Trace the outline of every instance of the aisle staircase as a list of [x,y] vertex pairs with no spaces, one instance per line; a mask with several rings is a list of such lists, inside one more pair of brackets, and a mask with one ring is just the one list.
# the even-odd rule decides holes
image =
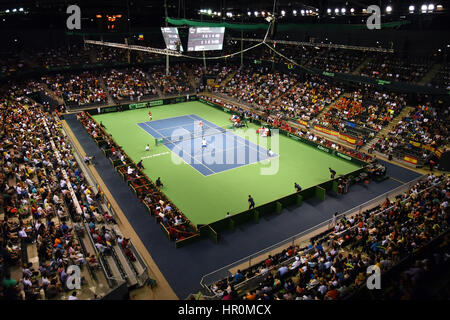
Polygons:
[[91,63],[97,63],[97,50],[93,50],[93,48],[94,47],[90,46],[86,48],[86,52],[87,50],[88,52],[89,59]]
[[360,73],[361,69],[365,67],[372,59],[372,57],[368,57],[351,73],[354,75],[360,75]]
[[[104,222],[95,222],[96,228],[100,229],[103,227],[108,230],[114,240],[111,247],[111,254],[105,255],[102,254],[105,264],[104,266],[109,273],[110,280],[119,281],[125,280],[129,289],[132,289],[144,285],[145,277],[143,277],[144,268],[145,266],[139,257],[139,253],[135,249],[134,245],[130,245],[129,248],[135,257],[136,261],[131,261],[127,256],[123,247],[116,242],[119,235],[123,237],[123,235],[118,225]],[[89,184],[93,187],[94,192],[98,192],[95,181],[93,181],[88,171],[88,167],[81,160],[80,156],[76,152],[75,156],[83,172],[87,172],[85,176]],[[96,204],[102,211],[106,212],[110,211],[104,201],[97,201]],[[93,240],[89,234],[89,230],[87,227],[86,234],[86,238],[89,240],[91,248],[95,249]]]
[[361,149],[362,151],[367,152],[370,147],[381,137],[387,136],[389,132],[393,130],[393,129],[398,123],[400,121],[405,117],[413,110],[415,109],[415,108],[411,106],[407,106],[402,109],[402,111],[397,116],[390,121],[390,123],[377,133],[375,137],[370,141],[365,144]]
[[98,78],[100,86],[104,91],[107,95],[108,103],[108,105],[114,105],[116,104],[114,100],[109,93],[109,91],[102,77],[100,77]]
[[196,80],[194,74],[190,71],[188,71],[188,79],[189,83],[192,88],[197,89],[199,85],[200,80]]
[[[347,98],[349,97],[349,93],[344,93],[346,92],[340,94],[333,102],[326,106],[325,107],[324,109],[317,114],[317,116],[312,119],[308,122],[309,127],[313,127],[314,121],[314,120],[319,118],[322,114],[324,114],[330,110],[342,97],[346,97]],[[319,134],[320,136],[320,133]]]
[[297,88],[298,86],[299,85],[303,83],[301,82],[296,82],[290,89],[283,93],[281,95],[271,102],[271,105],[277,105],[285,96],[289,94],[289,92]]
[[431,82],[431,81],[441,69],[443,65],[438,63],[433,65],[429,72],[425,74],[423,78],[417,83],[420,85],[424,85],[424,86]]
[[41,82],[45,92],[52,98],[60,105],[64,105],[64,99],[56,95],[45,83]]
[[223,87],[226,86],[227,83],[235,76],[238,71],[238,70],[231,72],[219,85],[219,87]]
[[31,55],[24,51],[23,50],[20,54],[20,56],[24,61],[26,66],[32,69],[40,67],[39,65]]

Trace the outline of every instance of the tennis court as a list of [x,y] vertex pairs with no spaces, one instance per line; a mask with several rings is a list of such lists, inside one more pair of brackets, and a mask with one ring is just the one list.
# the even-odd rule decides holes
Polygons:
[[[257,206],[283,197],[295,192],[294,182],[300,184],[303,189],[322,183],[330,179],[329,167],[333,168],[338,176],[360,169],[357,165],[285,136],[279,135],[279,147],[275,148],[273,142],[275,137],[260,137],[255,133],[259,126],[249,123],[248,128],[228,129],[231,125],[230,114],[197,101],[118,112],[107,113],[93,116],[98,122],[102,121],[107,131],[135,162],[143,160],[144,171],[154,182],[159,176],[164,184],[163,191],[194,224],[207,224],[225,218],[227,211],[232,215],[248,209],[248,195],[252,195]],[[227,155],[221,159],[227,159],[231,155],[252,154],[238,159],[235,164],[219,163],[218,157],[211,159],[202,158],[201,149],[201,137],[196,136],[196,121],[200,120],[204,123],[205,131],[211,130],[212,134],[204,136],[208,141],[207,151],[216,150],[216,155]],[[277,154],[273,159],[265,159],[269,147]],[[262,170],[267,170],[273,167],[277,169],[271,174],[261,174]],[[163,138],[172,137],[172,131],[176,131],[173,143]],[[155,144],[155,139],[162,137],[163,143]],[[149,122],[148,111],[152,112],[153,120]],[[252,131],[256,137],[252,138],[247,135]],[[193,161],[192,157],[198,159],[198,165]],[[148,143],[150,150],[144,151]],[[179,149],[185,149],[185,155]],[[258,148],[253,153],[251,148]],[[227,140],[232,146],[226,145]]]
[[[138,126],[162,143],[185,162],[201,174],[207,176],[261,161],[269,159],[268,151],[267,149],[233,133],[233,125],[223,128],[194,114],[181,116],[165,119],[138,123]],[[202,145],[203,137],[207,143],[205,149]],[[279,155],[275,153],[269,157],[275,159]],[[198,123],[202,123],[201,128]]]

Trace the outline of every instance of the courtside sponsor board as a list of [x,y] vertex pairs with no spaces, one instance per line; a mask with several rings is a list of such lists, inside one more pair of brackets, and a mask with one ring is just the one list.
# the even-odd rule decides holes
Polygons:
[[336,155],[344,159],[351,161],[352,159],[351,157],[338,152],[336,152]]
[[318,149],[326,152],[328,153],[331,151],[329,149],[320,145],[317,146]]
[[140,103],[136,104],[136,109],[142,108],[146,107],[147,103]]
[[163,100],[153,100],[155,101],[150,101],[149,104],[151,106],[156,106],[163,105]]
[[117,111],[117,107],[105,107],[107,108],[102,108],[101,111],[101,113],[113,112]]
[[146,107],[147,103],[143,102],[144,103],[130,104],[129,107],[131,109],[137,109]]
[[290,133],[288,133],[288,136],[296,140],[301,141],[301,138],[297,136]]

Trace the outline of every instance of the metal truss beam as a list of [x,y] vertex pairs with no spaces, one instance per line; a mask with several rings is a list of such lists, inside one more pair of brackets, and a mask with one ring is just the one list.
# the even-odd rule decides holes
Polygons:
[[[330,44],[323,43],[303,42],[283,40],[274,40],[266,39],[266,42],[271,43],[283,44],[290,45],[304,46],[317,47],[326,47],[331,48],[344,49],[364,51],[377,52],[394,53],[394,49],[389,49],[373,47],[352,46],[348,45]],[[241,40],[249,42],[262,42],[264,39],[245,38],[231,37],[227,40],[241,41]]]
[[118,48],[130,50],[142,51],[146,52],[172,56],[181,56],[183,55],[179,52],[173,50],[165,49],[161,49],[149,47],[134,45],[123,44],[119,43],[107,42],[91,40],[85,40],[86,45],[87,44],[91,44],[105,46]]

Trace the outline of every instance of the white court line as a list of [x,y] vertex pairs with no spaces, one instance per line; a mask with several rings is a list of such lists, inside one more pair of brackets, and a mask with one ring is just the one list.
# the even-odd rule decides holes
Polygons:
[[[194,124],[196,120],[197,121],[202,121],[203,123],[207,122],[212,125],[207,125],[208,128],[214,128],[212,129],[223,128],[219,126],[218,125],[211,122],[207,120],[202,118],[199,116],[195,114],[190,114],[192,115],[188,115],[188,117],[194,120]],[[195,116],[201,119],[201,120],[198,119],[192,116]]]
[[[188,165],[190,166],[198,172],[204,176],[206,176],[203,173],[198,170],[192,165],[186,162],[184,159],[174,152],[169,148],[165,145],[163,146],[169,150],[169,151],[173,153],[177,156],[184,162]],[[162,134],[159,131],[149,126],[145,123],[142,123],[145,125],[150,128],[154,130],[159,134]],[[209,171],[214,172],[206,166],[201,163],[201,165],[202,165],[208,169]],[[172,143],[169,143],[175,146],[173,147],[179,147]],[[191,158],[192,160],[192,156],[189,154]],[[148,133],[145,129],[144,131]],[[183,151],[182,148],[181,150]]]
[[[187,123],[176,126],[168,127],[164,127],[163,129],[159,129],[162,130],[172,129],[174,128],[183,129],[189,134],[195,134],[195,127],[193,132],[183,126],[191,125],[195,125],[195,122],[190,121]],[[158,139],[162,138],[166,138],[169,136],[163,134],[157,129],[147,123],[152,123],[155,121],[145,121],[147,122],[142,122],[137,124],[143,124],[152,129],[156,131],[158,131],[156,132],[162,136],[157,138]],[[216,129],[221,127],[214,124],[214,127],[209,125],[201,131],[207,130],[209,128],[218,130],[217,134],[223,132]],[[185,117],[198,121],[197,119],[191,117],[191,115],[186,115],[182,116],[170,118],[166,118],[171,119],[176,118]],[[160,119],[162,120],[154,120],[157,121],[163,121],[166,119]],[[198,138],[197,136],[193,139]],[[202,120],[207,121],[207,120],[202,119]],[[203,136],[203,131],[202,133]],[[188,139],[183,139],[186,140]]]
[[[189,115],[179,116],[170,118],[155,120],[150,121],[142,122],[139,124],[153,123],[157,121],[160,121],[169,120],[182,117],[186,117],[198,121],[197,119],[190,117],[195,114],[191,114]],[[164,129],[163,130],[175,128],[179,128],[184,126],[185,125],[191,125],[196,124],[191,121],[187,123],[175,126],[168,127],[164,127]],[[192,132],[186,129],[188,131],[192,133]],[[202,120],[204,120],[203,118]],[[208,127],[210,127],[209,125]],[[183,129],[185,129],[184,127]],[[217,128],[217,125],[216,126]]]
[[[178,118],[190,117],[188,116],[193,115],[195,114],[190,114],[190,115],[186,115],[173,117],[169,118],[153,120],[149,120],[144,122],[138,123],[139,124],[147,123],[148,122],[152,123],[161,121],[165,121]],[[166,127],[169,128],[175,128],[173,127]]]
[[[269,151],[267,149],[261,146],[255,144],[249,140],[246,139],[238,135],[231,131],[226,130],[228,131],[222,132],[221,133],[221,134],[225,134],[225,136],[229,133],[231,134],[231,138],[233,136],[240,138],[241,139],[235,139],[235,140],[246,148],[253,149],[251,150],[257,151],[258,154],[261,154],[268,157],[265,159],[261,160],[242,165],[236,168],[242,167],[256,163],[257,163],[271,159],[274,159],[279,158],[279,154],[274,154],[277,156],[271,157],[267,156],[263,151],[258,150],[253,147],[252,145],[263,148],[267,151]],[[218,126],[211,122],[200,117],[200,116],[193,114],[195,116],[199,118],[203,121],[207,122],[218,127]],[[227,171],[232,169],[227,169],[229,170],[224,170],[217,172],[214,171],[214,174],[216,174]],[[248,141],[248,146],[244,143]],[[243,144],[241,141],[242,139],[244,142]],[[200,120],[193,118],[198,121]],[[188,116],[191,117],[191,115]]]
[[156,139],[153,135],[140,126],[138,124],[138,127],[142,129],[146,134],[148,134],[155,139]]
[[141,157],[141,160],[147,159],[160,156],[170,154],[169,150],[168,152],[165,152],[151,155],[143,157]]
[[[278,154],[275,155],[277,156],[270,157],[266,155],[262,152],[260,152],[261,154],[266,156],[268,158],[248,163],[240,164],[239,164],[235,167],[223,170],[216,172],[208,167],[213,173],[208,175],[207,176],[219,174],[231,170],[239,168],[264,162],[265,161],[270,161],[270,160],[279,158]],[[235,147],[231,148],[216,150],[216,152],[223,152],[229,150],[238,150],[238,147]],[[189,152],[191,156],[191,158],[193,158],[199,161],[204,159],[199,159],[197,155],[195,153],[193,156],[191,152]],[[229,165],[231,164],[223,163],[225,164],[220,164],[223,165]],[[245,145],[242,146],[247,149]],[[203,160],[202,163],[203,165]]]
[[[249,143],[248,148],[249,148],[259,153],[261,152],[260,151],[256,149],[252,146],[250,145],[252,144],[259,147],[266,149],[266,151],[268,151],[267,149],[261,146],[255,144],[249,140],[246,139],[238,135],[231,131],[230,131],[226,130],[228,131],[222,132],[226,134],[229,133],[243,140],[244,141],[248,141]],[[205,121],[210,123],[214,125],[216,125],[215,124],[196,115],[198,117],[202,119],[202,121]],[[245,146],[246,146],[245,142],[244,144],[240,143]],[[260,153],[264,154],[264,152],[262,152]],[[197,121],[199,120],[197,119],[196,119]],[[218,127],[217,124],[216,127]],[[239,143],[241,142],[239,141],[238,141]],[[278,153],[277,155],[279,156]],[[237,140],[239,140],[238,138]]]
[[[148,125],[146,124],[148,123],[142,123],[152,130],[157,131],[155,132],[161,135],[161,138],[164,137],[158,130]],[[156,137],[155,137],[152,135],[155,139],[160,139]],[[150,132],[145,131],[148,133]]]
[[[233,139],[238,143],[245,148],[251,149],[262,155],[268,158],[264,159],[245,164],[241,164],[234,168],[223,170],[217,172],[213,170],[203,163],[203,161],[200,162],[198,158],[190,152],[187,152],[190,158],[195,162],[195,160],[199,161],[201,165],[211,172],[213,173],[209,175],[214,175],[234,169],[243,167],[249,165],[259,163],[266,160],[275,159],[279,157],[277,153],[273,158],[268,156],[262,151],[255,149],[252,145],[263,148],[267,151],[263,146],[256,145],[252,142],[232,132],[227,130],[227,131],[218,133],[215,135],[221,135],[230,133],[232,135],[229,137],[236,137],[239,139]],[[198,172],[204,176],[206,176],[194,167],[193,164],[188,163],[171,149],[166,146],[165,147],[174,153],[184,162],[193,168]],[[139,124],[143,124],[163,137],[165,137],[157,129],[147,124],[148,121]],[[214,125],[215,127],[207,125],[215,130],[218,126],[217,125],[196,115],[195,115],[204,121]],[[174,143],[170,142],[174,147],[184,152],[184,150]],[[200,120],[191,117],[191,115],[179,116],[182,117],[188,117],[196,121]],[[221,152],[226,150],[221,150],[216,150],[216,152]],[[181,126],[171,127],[174,128],[178,128]],[[182,128],[191,133],[188,129]],[[150,133],[145,130],[141,127],[145,132]],[[249,141],[247,146],[245,142]],[[232,148],[237,150],[237,147]],[[243,144],[241,140],[245,141],[244,142]],[[198,137],[193,139],[198,139]]]
[[[160,130],[163,130],[175,128],[179,128],[183,127],[184,130],[185,128],[182,126],[194,124],[191,122],[190,122],[176,126],[169,127],[165,127],[162,129]],[[146,121],[148,122],[143,122],[139,124],[146,124],[147,126],[147,123],[152,123],[155,121]],[[154,120],[157,121],[164,121],[162,120]],[[151,127],[151,128],[156,130],[155,128]],[[188,132],[189,130],[186,129]]]
[[[213,150],[217,153],[224,153],[227,151],[235,150],[239,150],[239,146],[233,146],[233,147],[222,149],[218,149],[214,148]],[[266,157],[268,158],[257,161],[256,162],[263,161],[269,159],[270,157],[265,154],[263,153],[265,152],[257,152],[263,155],[268,156]],[[197,158],[197,153],[194,153],[194,158]],[[241,144],[242,147],[243,145],[245,149],[247,149],[246,146]],[[245,165],[248,163],[244,163],[241,165]],[[203,154],[203,152],[201,152],[202,156]],[[254,163],[256,163],[255,162],[251,162]],[[203,149],[201,150],[203,151]],[[275,158],[274,156],[273,158]],[[226,162],[225,164],[227,164]]]
[[[203,175],[205,176],[205,175],[196,169],[193,165],[188,163],[182,158],[177,154],[175,152],[175,154],[188,164],[199,172]],[[216,172],[214,171],[207,166],[201,162],[202,163],[198,163],[210,171],[214,173]],[[176,148],[180,149],[184,154],[184,150],[177,145],[173,144],[175,143],[169,143],[171,144]],[[191,152],[185,152],[188,153],[189,157],[195,162],[195,157],[192,156]]]
[[[267,156],[267,157],[268,158],[257,161],[244,164],[239,164],[235,167],[223,170],[216,172],[212,170],[211,171],[215,172],[207,176],[215,175],[230,171],[231,170],[241,168],[252,165],[256,165],[257,164],[262,163],[265,161],[270,161],[273,159],[277,159],[280,157],[279,154],[275,154],[277,155],[272,157]],[[234,148],[230,148],[230,150],[234,149],[238,149],[235,147]],[[263,153],[262,153],[263,155],[265,154]],[[226,148],[225,150],[227,150]],[[244,146],[245,148],[245,145]],[[225,164],[226,166],[226,163]]]
[[279,155],[272,157],[262,160],[261,160],[254,162],[241,165],[231,168],[217,172],[214,173],[207,176],[221,174],[228,171],[240,168],[247,167],[245,166],[255,165],[263,162],[266,161],[279,158]]
[[[232,132],[227,131],[226,133],[230,133],[239,138],[245,142],[248,142],[248,145],[247,145],[238,140],[240,139],[236,139],[238,143],[242,143],[240,144],[244,146],[244,147],[248,147],[248,148],[253,150],[264,155],[265,154],[264,152],[254,148],[252,145],[254,145],[258,147],[263,148],[267,151],[269,150],[259,145],[255,144],[249,140],[246,139]],[[275,154],[278,156],[279,156],[279,154]]]

